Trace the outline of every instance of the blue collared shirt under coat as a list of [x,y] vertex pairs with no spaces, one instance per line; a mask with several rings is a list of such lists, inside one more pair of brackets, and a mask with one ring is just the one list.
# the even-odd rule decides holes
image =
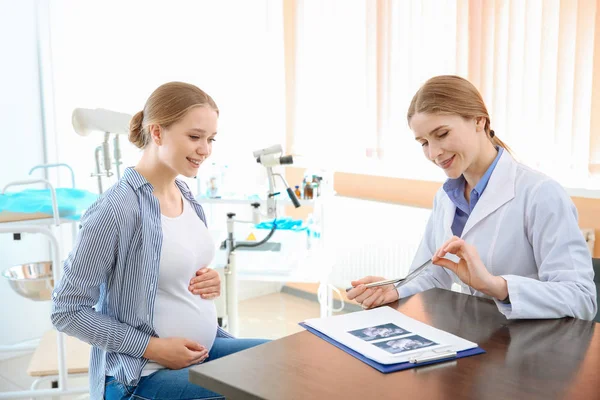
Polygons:
[[469,216],[475,207],[481,197],[498,162],[504,150],[502,147],[496,147],[498,153],[494,160],[482,177],[471,191],[469,204],[467,201],[464,192],[466,182],[464,176],[454,179],[449,179],[444,183],[443,188],[452,202],[456,205],[456,213],[452,225],[452,233],[460,238]]

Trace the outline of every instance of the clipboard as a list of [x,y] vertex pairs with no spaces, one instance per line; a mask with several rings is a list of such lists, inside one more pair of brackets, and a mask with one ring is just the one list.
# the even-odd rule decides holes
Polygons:
[[406,362],[402,362],[395,364],[382,364],[367,357],[338,342],[330,337],[300,321],[299,325],[308,331],[363,362],[374,368],[384,374],[413,368],[421,366],[434,364],[485,353],[485,350],[479,347],[457,352],[455,357],[417,363]]

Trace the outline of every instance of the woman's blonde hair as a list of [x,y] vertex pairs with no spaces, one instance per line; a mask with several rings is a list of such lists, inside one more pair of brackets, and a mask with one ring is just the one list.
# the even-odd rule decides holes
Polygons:
[[170,82],[160,86],[151,94],[146,103],[143,110],[135,114],[130,121],[129,136],[129,141],[142,150],[151,142],[150,134],[146,128],[150,125],[157,124],[166,129],[173,124],[181,120],[187,112],[192,108],[202,106],[209,107],[219,114],[218,107],[212,98],[206,93],[197,87],[188,83],[178,82]]
[[407,114],[407,118],[409,125],[411,119],[416,113],[445,114],[458,115],[466,119],[485,118],[485,124],[484,129],[487,135],[495,146],[499,146],[511,152],[510,148],[495,135],[494,131],[490,129],[490,118],[486,107],[482,97],[478,90],[467,80],[458,76],[450,75],[441,75],[429,79],[415,94],[410,104]]

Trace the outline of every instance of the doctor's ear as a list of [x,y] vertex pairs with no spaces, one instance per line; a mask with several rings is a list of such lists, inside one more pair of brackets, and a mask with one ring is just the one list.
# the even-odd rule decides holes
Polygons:
[[157,124],[153,124],[148,126],[148,131],[150,135],[151,139],[155,144],[160,146],[162,141],[162,133],[163,135],[162,128]]
[[486,118],[484,117],[478,117],[475,119],[476,127],[476,131],[479,132],[484,130],[486,122]]

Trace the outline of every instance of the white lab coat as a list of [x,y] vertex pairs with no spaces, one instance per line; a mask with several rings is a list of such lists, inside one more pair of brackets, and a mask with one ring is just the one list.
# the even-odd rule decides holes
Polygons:
[[[499,160],[482,195],[468,219],[462,234],[462,239],[475,246],[485,266],[491,274],[503,277],[507,282],[511,304],[504,304],[496,300],[499,311],[510,319],[537,318],[559,318],[567,316],[590,320],[595,317],[597,306],[596,294],[591,256],[577,222],[577,211],[569,196],[559,184],[550,178],[515,161],[508,152],[504,151]],[[441,187],[435,197],[433,209],[423,238],[411,267],[411,271],[429,259],[453,234],[451,227],[457,209]],[[462,292],[483,297],[489,297],[467,286],[452,271],[431,264],[414,280],[398,289],[400,298],[435,287],[450,289],[453,283],[459,284]],[[449,259],[457,260],[456,256],[448,255]]]

